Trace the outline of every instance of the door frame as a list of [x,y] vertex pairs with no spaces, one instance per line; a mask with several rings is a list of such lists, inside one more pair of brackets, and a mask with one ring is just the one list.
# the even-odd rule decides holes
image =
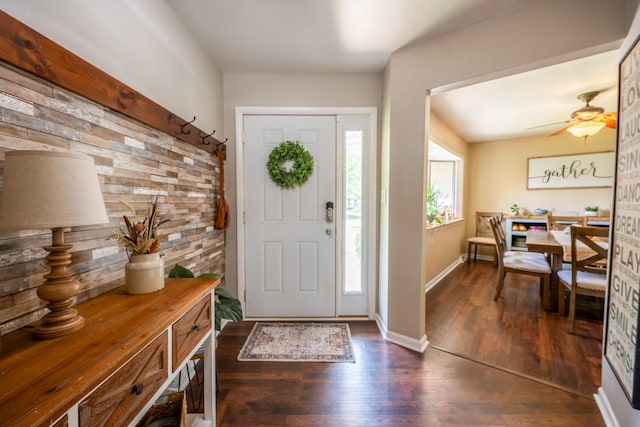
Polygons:
[[[308,108],[294,107],[259,107],[241,106],[235,108],[236,138],[236,187],[237,261],[238,295],[245,295],[246,287],[245,231],[244,222],[245,203],[244,160],[244,148],[243,127],[245,115],[332,115],[336,116],[347,115],[365,115],[369,117],[371,141],[369,149],[365,152],[367,165],[375,165],[368,168],[368,173],[366,177],[366,197],[368,202],[364,204],[367,214],[366,232],[369,237],[367,241],[366,254],[363,259],[366,264],[365,285],[368,291],[367,318],[371,320],[375,319],[375,304],[377,275],[376,264],[377,229],[376,225],[377,219],[377,107],[312,107]],[[339,307],[339,299],[336,303],[336,316],[340,318]],[[341,294],[340,289],[336,288],[336,298],[340,298]],[[342,256],[342,248],[336,251],[336,257]],[[336,287],[340,283],[336,278]],[[240,298],[243,305],[245,298]]]

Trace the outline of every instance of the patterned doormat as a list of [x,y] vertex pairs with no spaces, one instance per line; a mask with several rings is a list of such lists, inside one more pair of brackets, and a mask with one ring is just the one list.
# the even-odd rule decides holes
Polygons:
[[257,322],[250,333],[237,358],[240,361],[268,361],[291,362],[355,362],[351,341],[350,331],[348,324],[326,323],[269,323]]

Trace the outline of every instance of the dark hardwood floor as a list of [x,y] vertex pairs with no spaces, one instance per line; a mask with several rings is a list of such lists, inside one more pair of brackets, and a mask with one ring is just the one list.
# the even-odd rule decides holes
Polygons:
[[585,300],[579,307],[574,335],[567,332],[567,317],[542,310],[540,306],[539,285],[537,278],[514,274],[507,274],[502,298],[494,303],[493,299],[498,271],[491,262],[479,262],[459,266],[426,295],[426,331],[430,345],[478,361],[518,373],[589,396],[596,392],[600,384],[603,328],[601,301]]
[[[422,355],[383,340],[375,322],[349,322],[356,359],[356,363],[317,363],[239,362],[236,357],[253,326],[252,322],[229,323],[218,337],[217,366],[219,390],[217,394],[217,426],[503,426],[546,426],[579,427],[604,425],[593,398],[569,392],[430,347]],[[510,350],[499,350],[501,340],[496,338],[497,351],[509,359]],[[465,305],[451,304],[451,313],[463,311]],[[450,324],[446,329],[451,335],[458,334]],[[520,323],[511,319],[510,325]]]

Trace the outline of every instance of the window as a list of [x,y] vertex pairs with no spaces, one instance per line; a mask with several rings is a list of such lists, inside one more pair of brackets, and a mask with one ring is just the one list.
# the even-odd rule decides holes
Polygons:
[[376,256],[372,246],[375,241],[375,203],[370,191],[375,191],[375,175],[375,139],[371,137],[372,124],[370,115],[339,115],[338,120],[338,140],[337,165],[340,171],[337,183],[341,196],[338,200],[338,228],[336,244],[342,254],[336,260],[337,295],[338,313],[343,316],[356,316],[373,313],[374,301],[372,270],[376,264],[370,259]]
[[344,292],[349,293],[363,293],[363,285],[361,273],[362,253],[362,212],[361,208],[363,188],[362,172],[363,168],[363,132],[359,130],[346,130],[345,135],[345,168],[344,172],[345,180],[345,198],[344,202],[346,214],[345,222],[344,273]]
[[462,164],[462,158],[440,145],[430,140],[428,148],[428,155],[429,159],[426,204],[427,216],[426,220],[428,224],[433,225],[445,223],[451,219],[461,217],[461,202]]

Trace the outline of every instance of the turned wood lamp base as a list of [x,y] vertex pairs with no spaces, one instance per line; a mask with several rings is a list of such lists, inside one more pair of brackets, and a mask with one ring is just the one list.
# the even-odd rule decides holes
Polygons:
[[64,228],[52,228],[52,245],[43,247],[50,253],[46,258],[51,271],[43,276],[47,279],[37,290],[37,295],[42,299],[48,302],[47,307],[50,311],[41,318],[41,323],[34,328],[34,336],[39,339],[49,339],[64,336],[80,330],[84,325],[85,320],[72,306],[74,302],[74,298],[80,290],[80,284],[73,276],[71,270],[71,251],[72,245],[64,244]]
[[86,154],[57,149],[53,150],[6,150],[4,154],[0,210],[0,223],[3,229],[21,230],[52,229],[52,244],[43,248],[49,252],[46,258],[50,270],[44,275],[45,281],[37,290],[38,297],[47,302],[48,311],[34,331],[36,338],[45,339],[60,337],[77,331],[83,327],[84,320],[72,306],[80,288],[79,282],[74,279],[71,269],[71,245],[64,245],[64,229],[73,226],[84,226],[109,223],[109,218],[106,210],[94,159]]

